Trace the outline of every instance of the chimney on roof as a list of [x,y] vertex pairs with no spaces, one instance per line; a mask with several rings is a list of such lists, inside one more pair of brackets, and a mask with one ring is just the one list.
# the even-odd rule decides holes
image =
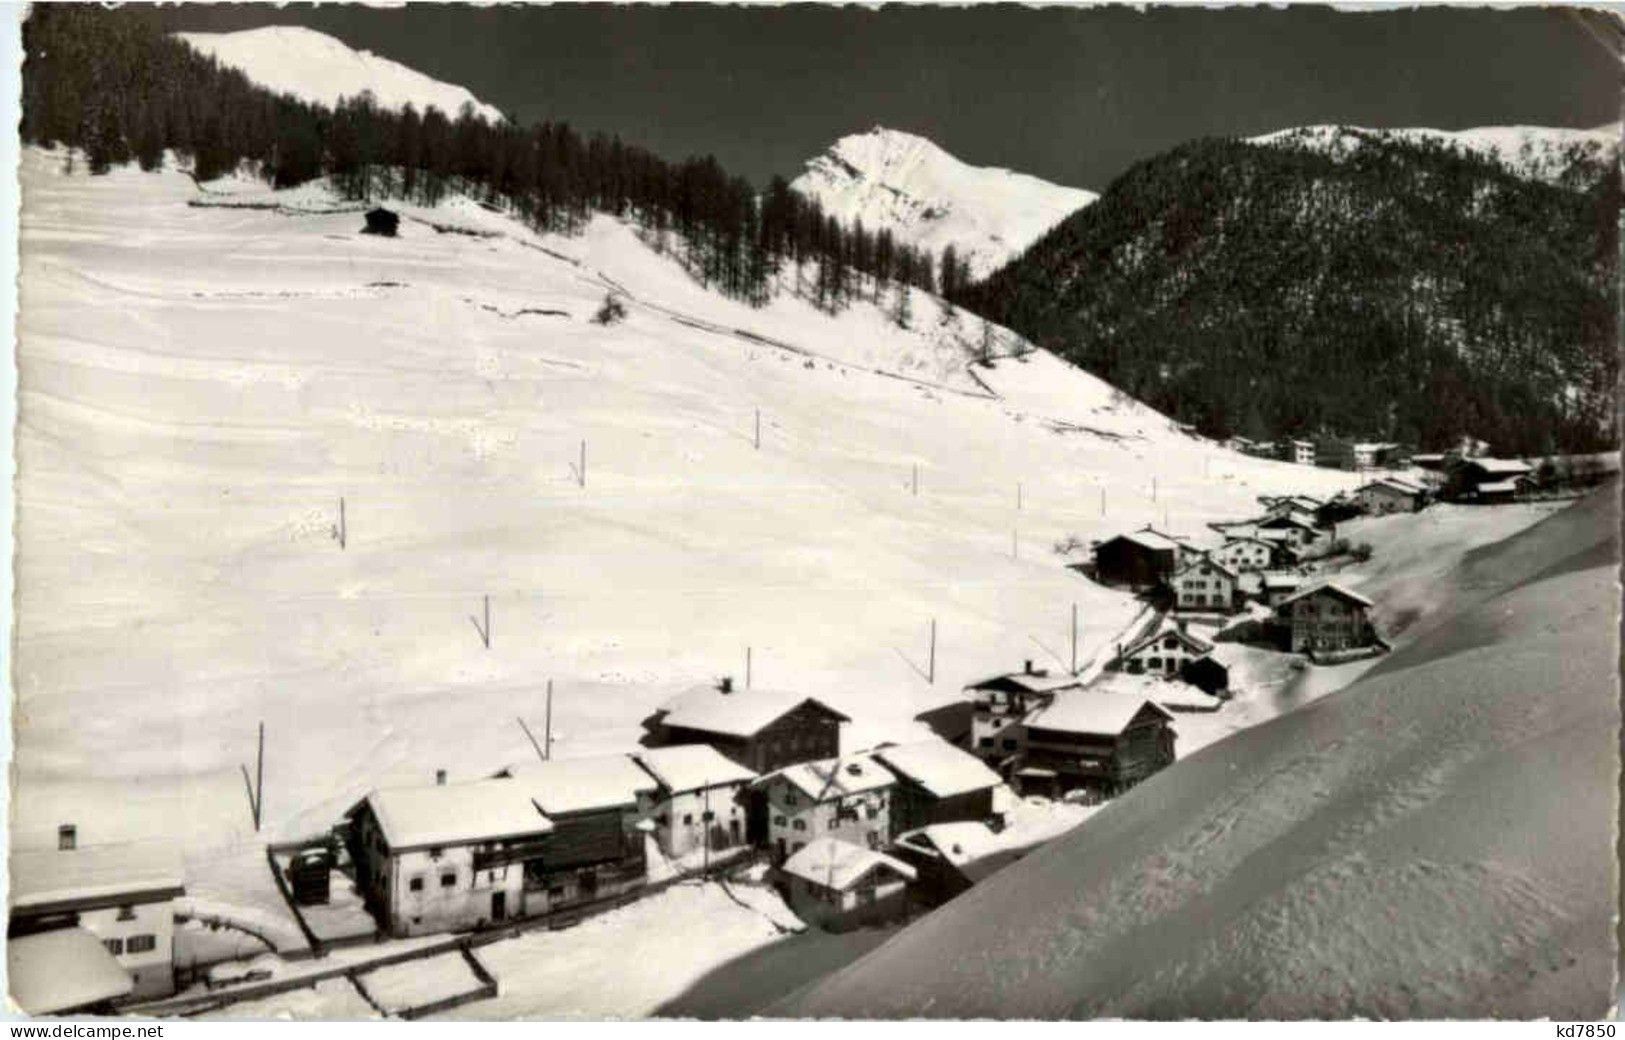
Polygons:
[[59,851],[75,850],[76,846],[76,826],[72,824],[61,824],[58,829]]
[[1032,659],[1026,659],[1024,662],[1024,674],[1031,675],[1035,674]]
[[435,775],[436,786],[444,786],[447,782],[447,771],[444,769],[437,769]]
[[721,694],[730,694],[733,690],[733,680],[731,676],[724,676],[719,679],[718,689]]
[[1184,633],[1187,631],[1187,619],[1183,618],[1178,618],[1176,621],[1176,625],[1179,632]]

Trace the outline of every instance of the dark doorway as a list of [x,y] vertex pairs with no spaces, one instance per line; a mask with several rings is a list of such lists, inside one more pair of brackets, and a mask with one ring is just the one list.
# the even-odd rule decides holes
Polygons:
[[506,919],[506,891],[497,891],[492,894],[491,914],[493,922],[500,922]]

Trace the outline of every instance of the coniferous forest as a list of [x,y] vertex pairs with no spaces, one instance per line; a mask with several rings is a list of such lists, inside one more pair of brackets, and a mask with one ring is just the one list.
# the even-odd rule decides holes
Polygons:
[[762,193],[708,156],[674,163],[613,137],[583,134],[565,123],[492,124],[472,113],[381,109],[368,96],[346,98],[334,110],[272,93],[165,34],[140,10],[49,3],[35,6],[23,28],[21,140],[34,145],[70,147],[93,175],[132,161],[155,171],[171,150],[200,182],[245,168],[280,189],[326,176],[343,195],[356,200],[396,197],[431,206],[455,191],[510,210],[538,230],[574,233],[595,210],[630,219],[660,239],[675,235],[680,256],[697,278],[717,291],[761,306],[772,294],[775,274],[786,264],[815,266],[805,292],[823,308],[837,310],[864,291],[880,302],[882,292],[896,291],[899,315],[906,314],[908,287],[935,290],[935,257],[860,226],[846,227],[777,177]]
[[1573,154],[1554,184],[1519,177],[1500,164],[1438,142],[1350,132],[1356,145],[1335,156],[1304,144],[1268,147],[1221,139],[1196,141],[1138,164],[1112,183],[1100,200],[1058,225],[1023,255],[970,292],[966,304],[1206,434],[1264,437],[1327,434],[1397,441],[1439,451],[1469,433],[1506,455],[1595,450],[1614,444],[1618,363],[1616,286],[1620,176],[1614,155]]

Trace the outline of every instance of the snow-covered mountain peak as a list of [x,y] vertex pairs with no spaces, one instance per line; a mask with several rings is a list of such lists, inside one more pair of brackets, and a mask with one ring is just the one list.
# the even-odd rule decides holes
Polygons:
[[969,262],[973,276],[981,278],[1014,257],[1055,224],[1097,197],[1093,192],[1053,184],[1039,178],[1001,168],[971,166],[924,137],[878,126],[866,132],[844,136],[811,162],[791,186],[817,201],[845,223],[861,220],[869,230],[889,229],[899,241],[939,254],[949,243]]
[[410,103],[420,110],[432,105],[454,119],[465,103],[473,104],[475,113],[494,123],[505,120],[503,113],[460,86],[441,82],[402,64],[364,50],[355,50],[334,37],[300,26],[271,26],[229,33],[178,33],[174,35],[200,52],[214,57],[221,64],[239,69],[254,82],[276,92],[290,94],[303,100],[331,106],[341,97],[353,97],[369,89],[383,108],[398,109]]
[[1371,128],[1335,125],[1316,125],[1291,128],[1248,139],[1249,144],[1302,147],[1340,158],[1358,148],[1362,140],[1374,137],[1417,142],[1435,141],[1496,161],[1521,177],[1548,182],[1559,182],[1578,160],[1597,160],[1618,152],[1621,141],[1621,123],[1588,129],[1516,125],[1485,127],[1449,131],[1427,128]]

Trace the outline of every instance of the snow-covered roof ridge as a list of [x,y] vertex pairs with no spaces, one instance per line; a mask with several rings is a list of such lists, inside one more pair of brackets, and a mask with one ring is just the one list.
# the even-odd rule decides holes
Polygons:
[[133,979],[117,962],[101,940],[85,928],[75,926],[13,938],[6,943],[8,995],[21,1010],[30,1015],[50,1015],[129,995],[133,988]]
[[1349,589],[1336,581],[1324,580],[1302,589],[1281,602],[1277,607],[1285,607],[1300,600],[1322,593],[1327,593],[1369,607],[1375,606],[1373,601]]
[[758,777],[756,772],[730,760],[708,744],[691,744],[641,750],[633,754],[634,760],[673,795],[725,784],[752,781]]
[[816,698],[804,694],[756,688],[722,690],[712,685],[700,685],[683,692],[662,705],[665,716],[661,721],[665,726],[743,737],[753,736],[769,724],[810,701],[844,721],[850,719]]
[[982,277],[1014,257],[1055,224],[1097,198],[1094,192],[1057,185],[1033,176],[998,167],[979,167],[965,163],[932,141],[918,134],[877,126],[866,131],[843,136],[811,161],[791,185],[848,224],[860,219],[869,230],[888,229],[900,241],[939,255],[949,243],[970,265],[973,277]]
[[522,789],[541,811],[551,816],[607,809],[637,804],[639,794],[654,791],[657,781],[627,754],[615,753],[585,757],[529,762],[510,767],[506,781]]
[[341,97],[353,97],[370,90],[382,108],[399,109],[410,103],[421,111],[432,105],[454,120],[465,103],[473,106],[475,114],[493,123],[506,121],[504,114],[463,87],[438,81],[405,65],[369,51],[353,49],[339,39],[306,27],[283,25],[223,33],[182,32],[173,35],[196,50],[244,73],[250,80],[274,92],[289,94],[306,101],[331,106]]
[[844,891],[877,867],[884,867],[909,880],[914,880],[917,874],[914,868],[899,860],[883,853],[826,836],[814,840],[786,860],[781,869],[786,873],[828,888]]
[[912,743],[879,748],[873,754],[893,772],[916,783],[938,798],[946,798],[972,791],[995,787],[1002,782],[1000,777],[976,756],[940,739],[929,739]]
[[775,778],[781,778],[793,785],[816,802],[832,800],[883,788],[896,783],[897,777],[871,753],[859,753],[811,762],[797,763],[760,777],[757,782],[761,784]]
[[73,849],[13,849],[10,860],[10,906],[15,910],[57,902],[102,899],[114,896],[146,893],[179,895],[184,890],[184,873],[179,852],[166,842],[152,840],[81,846]]
[[451,845],[550,832],[553,825],[524,788],[507,779],[489,779],[471,782],[382,789],[371,792],[366,799],[391,849],[397,851],[427,846]]
[[1137,715],[1149,708],[1171,722],[1173,716],[1153,700],[1110,694],[1103,689],[1086,687],[1057,697],[1052,704],[1037,709],[1026,718],[1026,724],[1033,727],[1082,734],[1115,736],[1123,732]]

